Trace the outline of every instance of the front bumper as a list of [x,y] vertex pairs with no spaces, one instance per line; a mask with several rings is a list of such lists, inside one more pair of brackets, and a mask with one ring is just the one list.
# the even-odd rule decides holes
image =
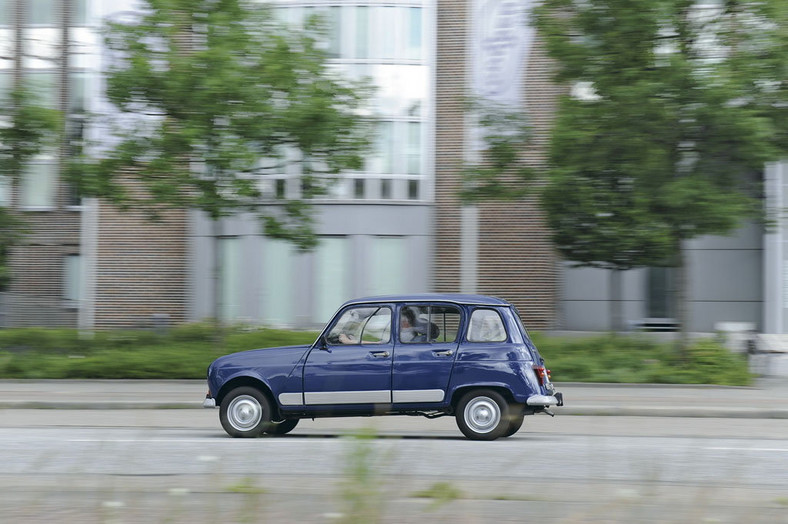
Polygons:
[[527,406],[539,406],[543,407],[554,406],[563,406],[563,396],[561,392],[557,392],[552,395],[533,395],[528,398],[526,402]]
[[203,403],[203,407],[206,408],[215,408],[216,406],[216,400],[209,395],[206,395],[206,397]]

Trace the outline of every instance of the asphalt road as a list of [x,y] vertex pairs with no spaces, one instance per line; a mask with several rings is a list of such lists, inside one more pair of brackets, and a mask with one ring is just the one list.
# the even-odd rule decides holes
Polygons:
[[400,417],[303,421],[290,436],[249,440],[228,439],[219,425],[216,410],[42,410],[13,409],[0,411],[0,522],[315,522],[448,522],[452,523],[507,522],[704,522],[788,522],[788,420],[601,416],[528,417],[521,433],[492,443],[465,441],[451,418],[432,420]]

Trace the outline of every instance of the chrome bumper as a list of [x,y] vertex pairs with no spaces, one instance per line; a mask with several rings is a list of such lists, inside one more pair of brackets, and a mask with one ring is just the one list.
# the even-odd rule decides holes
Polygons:
[[533,395],[527,399],[527,405],[532,406],[557,406],[562,404],[556,396],[538,395]]
[[206,408],[214,408],[216,407],[216,403],[215,399],[207,395],[203,403],[203,407]]

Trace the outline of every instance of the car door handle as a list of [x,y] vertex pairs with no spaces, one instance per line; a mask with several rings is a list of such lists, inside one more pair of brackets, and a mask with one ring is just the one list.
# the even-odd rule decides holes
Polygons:
[[434,355],[437,356],[444,356],[448,357],[453,355],[453,351],[449,350],[441,350],[439,351],[433,351]]
[[386,358],[390,356],[390,353],[387,351],[379,351],[375,352],[370,352],[371,355],[376,358]]

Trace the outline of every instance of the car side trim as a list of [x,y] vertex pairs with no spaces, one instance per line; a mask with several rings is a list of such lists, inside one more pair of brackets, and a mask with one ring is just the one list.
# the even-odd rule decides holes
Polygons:
[[430,402],[441,402],[445,396],[445,391],[438,389],[433,389],[429,390],[397,390],[393,391],[393,403],[407,403]]
[[284,406],[292,406],[303,405],[303,400],[302,393],[281,393],[279,397],[280,404]]
[[339,404],[352,404],[391,403],[391,390],[372,390],[370,391],[347,391],[325,392],[305,392],[304,397],[306,405]]

